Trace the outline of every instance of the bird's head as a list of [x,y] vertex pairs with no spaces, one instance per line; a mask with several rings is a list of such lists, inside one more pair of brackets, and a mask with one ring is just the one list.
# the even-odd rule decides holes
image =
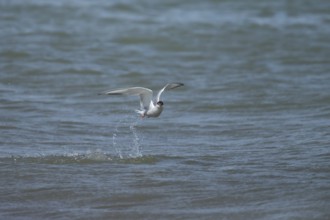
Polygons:
[[157,106],[161,107],[162,106],[165,104],[161,101],[158,101],[157,104]]

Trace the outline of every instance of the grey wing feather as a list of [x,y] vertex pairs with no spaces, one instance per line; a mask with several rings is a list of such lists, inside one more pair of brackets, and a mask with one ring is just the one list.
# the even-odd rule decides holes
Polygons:
[[133,88],[120,89],[108,91],[106,91],[99,94],[114,95],[139,95],[140,97],[140,103],[141,109],[147,109],[151,106],[149,105],[153,105],[152,100],[153,93],[151,89],[140,87],[131,87]]
[[166,85],[158,92],[156,99],[157,103],[158,102],[160,101],[160,97],[162,93],[166,90],[169,90],[174,89],[178,87],[184,86],[184,84],[182,83],[170,83]]

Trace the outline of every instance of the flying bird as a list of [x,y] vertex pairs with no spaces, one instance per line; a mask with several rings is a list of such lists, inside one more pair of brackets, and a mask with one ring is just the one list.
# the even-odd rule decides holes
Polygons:
[[151,100],[153,99],[153,91],[150,89],[142,87],[135,87],[106,91],[99,94],[114,95],[138,95],[140,98],[140,108],[139,110],[135,110],[142,118],[147,117],[147,118],[152,117],[158,117],[161,113],[163,110],[164,103],[160,98],[162,93],[165,91],[173,89],[180,87],[184,85],[183,83],[168,83],[158,92],[155,98],[155,101]]

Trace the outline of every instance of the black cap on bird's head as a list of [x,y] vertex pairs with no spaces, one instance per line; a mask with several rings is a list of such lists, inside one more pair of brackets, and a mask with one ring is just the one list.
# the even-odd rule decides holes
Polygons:
[[157,105],[162,106],[165,104],[161,101],[159,101],[158,100]]

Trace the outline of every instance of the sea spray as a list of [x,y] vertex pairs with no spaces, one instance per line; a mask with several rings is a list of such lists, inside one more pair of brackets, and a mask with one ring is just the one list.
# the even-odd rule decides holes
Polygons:
[[141,157],[142,155],[140,147],[140,139],[136,128],[140,119],[132,116],[128,116],[119,120],[116,124],[112,137],[112,141],[113,147],[117,155],[122,159],[127,157],[132,158]]
[[118,128],[122,121],[122,120],[123,119],[119,120],[120,121],[116,124],[115,129],[113,133],[112,139],[113,147],[116,152],[117,155],[122,159],[123,157],[121,152],[120,147],[117,146],[117,135],[119,132]]
[[137,131],[136,127],[139,120],[139,117],[137,120],[130,125],[130,129],[132,133],[133,137],[133,142],[131,146],[132,153],[128,156],[135,158],[136,157],[141,157],[142,155],[140,148],[140,139],[137,133]]

